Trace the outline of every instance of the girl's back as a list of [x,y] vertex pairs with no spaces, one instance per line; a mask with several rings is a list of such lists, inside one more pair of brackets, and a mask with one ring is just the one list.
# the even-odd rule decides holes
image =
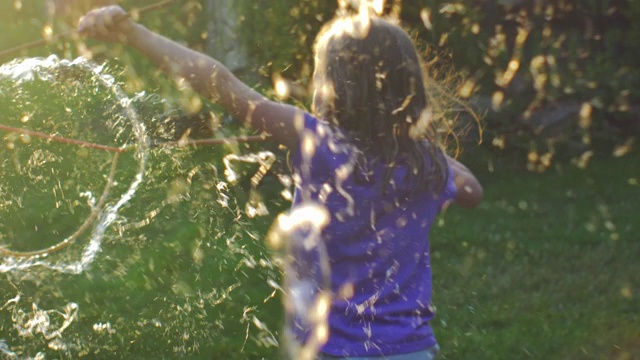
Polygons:
[[[371,160],[365,174],[356,162],[363,160],[359,151],[340,130],[309,115],[305,115],[304,137],[312,140],[313,146],[300,146],[292,159],[292,167],[298,178],[293,207],[310,202],[322,204],[331,215],[330,223],[323,229],[321,246],[325,246],[330,264],[331,290],[334,297],[328,319],[330,337],[322,352],[337,356],[370,356],[405,353],[426,349],[436,344],[429,322],[435,313],[431,304],[431,275],[428,234],[435,217],[445,202],[455,197],[456,190],[452,175],[441,192],[435,193],[419,187],[415,176],[406,176],[414,168],[406,158],[399,157],[391,173],[387,171],[388,166],[380,161]],[[431,168],[434,164],[429,158],[424,168]]]

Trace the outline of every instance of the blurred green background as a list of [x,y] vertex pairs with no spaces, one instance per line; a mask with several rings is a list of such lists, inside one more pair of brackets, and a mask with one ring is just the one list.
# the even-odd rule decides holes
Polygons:
[[[640,197],[640,157],[636,143],[640,128],[640,105],[637,92],[640,69],[635,49],[640,37],[640,3],[633,1],[578,0],[425,1],[387,0],[383,13],[400,18],[424,55],[429,77],[463,101],[445,111],[454,121],[449,148],[462,151],[461,159],[475,172],[485,188],[485,200],[477,211],[446,210],[433,234],[434,302],[439,312],[434,325],[445,359],[640,359],[638,205]],[[267,143],[251,145],[152,150],[143,186],[121,213],[121,220],[108,229],[102,250],[89,270],[77,276],[37,268],[0,274],[0,353],[6,356],[58,358],[163,358],[244,359],[277,358],[282,305],[273,288],[280,276],[262,239],[275,214],[289,207],[275,174],[286,174],[286,152]],[[292,89],[286,101],[309,108],[314,36],[337,9],[336,1],[177,0],[165,7],[139,16],[142,23],[164,35],[219,58],[243,79],[273,97],[273,81],[283,77]],[[105,64],[131,98],[143,90],[164,100],[135,104],[143,120],[157,136],[178,137],[190,126],[194,136],[234,136],[248,131],[229,124],[217,107],[178,87],[135,52],[71,37],[5,56],[0,63],[20,57],[56,55],[71,59],[90,50],[96,62]],[[72,30],[78,16],[95,4],[77,0],[7,0],[0,4],[0,50]],[[269,215],[248,219],[244,210],[251,191],[249,179],[256,166],[241,165],[241,182],[224,187],[222,158],[229,153],[246,154],[266,149],[276,152],[280,161],[257,189],[269,209]],[[21,315],[35,314],[32,304],[61,311],[68,302],[79,304],[78,318],[58,337],[47,339],[41,333],[22,336],[14,325]],[[120,2],[125,9],[141,8],[153,2],[127,0]],[[468,104],[481,118],[480,127],[462,105]],[[51,313],[52,327],[60,327],[62,315]],[[58,149],[64,154],[72,159],[75,151]],[[71,228],[79,221],[69,216]],[[219,201],[229,197],[226,207]]]

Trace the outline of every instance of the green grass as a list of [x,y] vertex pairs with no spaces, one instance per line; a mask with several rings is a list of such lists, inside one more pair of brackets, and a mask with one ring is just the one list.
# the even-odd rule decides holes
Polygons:
[[485,187],[485,199],[480,207],[472,211],[450,208],[443,217],[444,225],[435,229],[432,242],[435,291],[434,301],[439,311],[434,325],[444,359],[630,359],[640,358],[640,302],[637,295],[640,290],[640,241],[638,215],[640,195],[639,153],[620,158],[598,156],[585,171],[569,164],[542,174],[525,171],[523,162],[512,159],[493,161],[493,173],[485,169],[487,162],[476,160],[474,167]]
[[[434,269],[434,303],[439,311],[433,324],[442,350],[442,359],[640,359],[640,261],[640,240],[638,234],[639,153],[620,158],[597,156],[585,171],[567,163],[542,174],[527,172],[522,159],[480,153],[466,160],[484,185],[486,199],[474,211],[450,207],[439,219],[432,235],[432,265]],[[79,305],[79,317],[65,332],[61,339],[69,348],[64,351],[52,351],[39,333],[29,339],[17,336],[10,317],[13,305],[0,310],[0,339],[23,356],[33,356],[42,350],[51,358],[154,359],[158,358],[225,359],[277,359],[280,350],[260,344],[266,333],[253,321],[254,316],[276,335],[283,321],[279,297],[272,298],[267,279],[278,280],[278,273],[269,262],[269,253],[261,239],[277,210],[287,209],[287,204],[280,199],[269,216],[253,220],[233,215],[235,210],[216,206],[216,193],[208,186],[218,181],[206,167],[195,176],[186,199],[164,207],[149,225],[117,234],[117,225],[111,229],[99,257],[87,272],[80,275],[66,275],[35,268],[28,274],[11,274],[0,278],[0,305],[14,297],[18,288],[22,297],[17,308],[30,314],[32,301],[44,309],[59,309],[71,300]],[[196,166],[212,161],[221,171],[220,152],[204,149],[181,154],[173,169],[160,153],[151,162],[146,185],[122,213],[125,219],[137,220],[158,206],[177,179],[183,178]],[[277,181],[268,177],[262,189],[268,204],[279,199]],[[227,192],[243,206],[244,185],[236,185]],[[96,323],[109,323],[116,332],[110,334],[93,330]],[[249,258],[257,261],[254,267],[248,265]],[[490,157],[493,171],[487,170]]]

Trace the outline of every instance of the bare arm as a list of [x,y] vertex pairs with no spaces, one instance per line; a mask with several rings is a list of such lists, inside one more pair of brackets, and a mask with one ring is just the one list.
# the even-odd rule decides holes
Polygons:
[[446,159],[449,166],[452,169],[457,190],[457,195],[455,199],[455,203],[465,208],[474,208],[479,204],[483,197],[483,189],[480,183],[468,168],[458,161],[446,155]]
[[292,106],[272,101],[268,99],[239,80],[222,64],[213,58],[190,49],[151,31],[128,18],[124,10],[116,5],[90,11],[80,21],[78,28],[79,32],[102,41],[124,43],[136,49],[147,57],[169,75],[186,82],[199,94],[221,105],[231,114],[241,120],[247,125],[267,133],[280,143],[289,146],[295,146],[298,142],[298,134],[295,123],[302,120],[304,112]]

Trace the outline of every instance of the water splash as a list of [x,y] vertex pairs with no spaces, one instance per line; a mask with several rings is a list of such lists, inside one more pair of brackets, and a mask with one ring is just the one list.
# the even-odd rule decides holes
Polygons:
[[[119,147],[136,147],[129,161],[136,163],[135,172],[130,179],[121,176],[109,180],[115,183],[114,189],[103,188],[104,196],[110,189],[109,200],[96,209],[96,195],[101,193],[100,187],[93,182],[92,176],[100,178],[100,171],[96,172],[95,161],[116,161],[111,154],[89,154],[86,148],[77,149],[70,145],[65,147],[45,142],[23,141],[22,148],[17,148],[12,133],[6,135],[7,146],[3,150],[13,162],[14,172],[6,164],[1,176],[5,185],[22,182],[25,174],[29,175],[30,187],[20,188],[16,184],[9,195],[0,198],[0,209],[6,213],[7,218],[18,220],[32,213],[33,209],[25,209],[23,214],[15,210],[25,201],[26,193],[38,189],[39,200],[32,200],[31,205],[38,203],[55,203],[55,209],[60,215],[80,219],[88,215],[89,228],[80,253],[62,255],[45,253],[34,256],[4,256],[0,258],[0,272],[21,271],[38,266],[66,273],[78,274],[86,270],[95,259],[100,249],[107,228],[116,220],[119,209],[131,200],[142,181],[147,157],[147,141],[144,127],[131,103],[131,99],[119,87],[114,77],[104,71],[104,67],[94,64],[83,58],[64,60],[51,56],[47,58],[30,58],[13,61],[0,67],[0,99],[8,104],[5,121],[15,121],[18,127],[70,138],[84,137],[90,141],[102,142],[109,141]],[[26,244],[34,234],[43,237],[36,223],[35,230],[26,234],[14,233],[10,228],[6,234],[0,227],[0,247],[6,246],[3,241],[11,240],[11,244]],[[58,244],[76,241],[73,236],[60,236],[61,231],[54,227],[52,233],[45,236],[51,238],[59,237]],[[72,169],[66,172],[57,169],[72,165]],[[35,104],[40,96],[42,101],[39,107]],[[33,148],[37,148],[29,158],[28,152]],[[100,214],[93,221],[91,214]],[[96,101],[99,96],[108,101]],[[85,198],[86,205],[82,204],[81,198]],[[48,157],[36,156],[49,153]],[[46,188],[54,184],[52,191]],[[74,189],[68,184],[76,184]],[[59,106],[63,111],[56,112]],[[121,195],[114,194],[116,189]],[[88,108],[82,110],[75,107]]]
[[[65,330],[77,319],[79,307],[76,303],[70,302],[65,305],[62,310],[46,310],[40,309],[36,303],[32,303],[32,312],[26,312],[17,306],[20,300],[20,296],[10,300],[2,307],[13,307],[13,313],[12,318],[15,328],[20,336],[25,337],[32,337],[40,333],[46,340],[50,340],[60,337]],[[61,318],[62,324],[58,324],[51,318],[56,316]]]
[[314,359],[319,348],[328,340],[328,315],[331,301],[329,260],[321,235],[322,229],[330,222],[330,215],[325,207],[319,204],[308,202],[293,208],[291,212],[279,215],[269,231],[267,241],[271,248],[276,251],[276,261],[284,273],[284,304],[287,320],[285,331],[286,348],[291,359]]
[[[232,163],[237,162],[259,164],[259,167],[254,175],[250,178],[251,188],[249,192],[249,198],[245,206],[245,212],[248,217],[252,218],[269,214],[268,210],[256,188],[273,165],[276,159],[275,155],[271,152],[267,151],[243,155],[231,154],[227,155],[222,159],[225,166],[224,174],[227,180],[232,184],[238,181],[239,176],[234,169]],[[282,181],[286,181],[284,178],[278,178]]]
[[[8,309],[11,313],[11,318],[14,328],[19,336],[23,338],[33,339],[39,336],[47,342],[47,346],[52,350],[65,351],[67,346],[61,339],[62,335],[78,317],[79,307],[76,303],[70,302],[63,306],[61,310],[53,309],[49,310],[41,309],[36,303],[32,303],[30,312],[22,309],[19,305],[21,298],[19,294],[15,297],[7,301],[0,309],[1,310]],[[4,340],[0,340],[0,354],[9,359],[19,359],[21,357],[10,349],[9,345]],[[40,352],[32,359],[45,359],[44,354]]]

